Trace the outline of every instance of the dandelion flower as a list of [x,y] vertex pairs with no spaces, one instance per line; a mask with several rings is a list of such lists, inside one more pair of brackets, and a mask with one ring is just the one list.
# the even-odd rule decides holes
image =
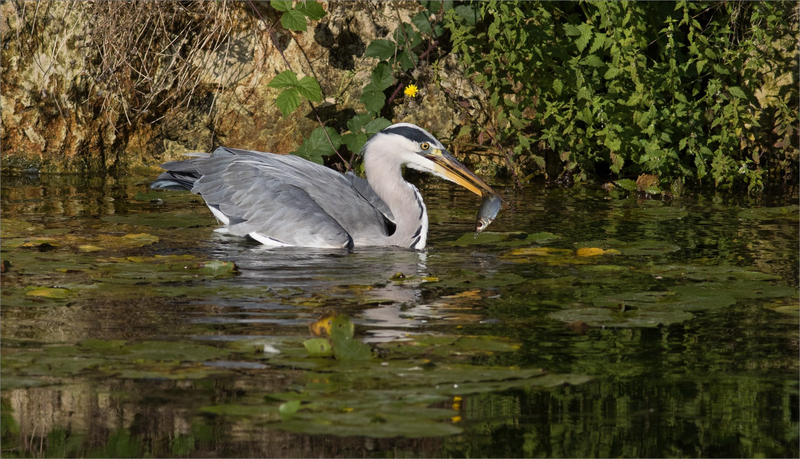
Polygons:
[[417,95],[418,89],[416,85],[412,84],[410,84],[405,88],[404,93],[405,95],[413,98]]

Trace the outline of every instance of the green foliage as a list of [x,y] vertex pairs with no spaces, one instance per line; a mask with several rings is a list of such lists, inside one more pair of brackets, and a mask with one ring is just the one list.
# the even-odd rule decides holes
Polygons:
[[[498,148],[512,153],[517,167],[526,165],[572,175],[580,181],[609,171],[619,177],[649,173],[670,181],[684,178],[700,183],[711,181],[717,186],[746,185],[751,192],[762,188],[767,180],[780,183],[797,174],[798,75],[796,69],[798,20],[794,4],[787,2],[759,3],[541,2],[472,2],[447,12],[444,25],[450,30],[453,47],[476,82],[488,91],[490,126],[488,130]],[[466,9],[479,13],[476,21]]]
[[[378,59],[377,63],[371,74],[370,81],[364,86],[359,100],[364,106],[365,112],[356,114],[346,122],[346,131],[341,134],[331,127],[319,126],[294,153],[317,163],[323,163],[323,158],[337,153],[343,143],[352,154],[349,166],[360,152],[368,138],[392,123],[380,115],[387,105],[387,91],[395,86],[395,94],[401,87],[397,80],[410,78],[408,73],[416,67],[423,46],[432,46],[433,42],[444,30],[442,25],[430,22],[431,13],[452,8],[451,3],[433,2],[423,2],[429,11],[417,13],[412,20],[412,24],[402,22],[394,32],[391,39],[375,39],[367,47],[363,57]],[[295,73],[290,68],[277,76],[267,86],[283,90],[277,97],[276,104],[284,116],[288,116],[301,106],[303,98],[313,102],[319,102],[323,99],[320,86],[314,78],[307,76],[298,81]],[[281,13],[281,24],[289,30],[306,31],[306,18],[316,20],[324,17],[325,12],[317,2],[297,2],[293,9],[291,1],[272,0],[271,5]]]
[[293,9],[291,0],[272,0],[270,3],[272,7],[279,11],[284,12],[281,16],[281,24],[284,28],[295,31],[305,32],[307,29],[307,18],[313,20],[318,20],[325,16],[325,11],[319,3],[311,0],[298,2]]
[[319,127],[313,131],[309,137],[293,154],[306,158],[311,161],[319,164],[323,164],[323,157],[334,154],[342,143],[342,139],[335,129],[328,127]]
[[288,70],[281,73],[271,80],[267,87],[279,89],[283,89],[276,101],[277,106],[284,116],[287,116],[299,107],[303,98],[313,102],[319,102],[323,99],[321,89],[317,80],[310,76],[306,76],[298,81],[296,74],[292,70]]

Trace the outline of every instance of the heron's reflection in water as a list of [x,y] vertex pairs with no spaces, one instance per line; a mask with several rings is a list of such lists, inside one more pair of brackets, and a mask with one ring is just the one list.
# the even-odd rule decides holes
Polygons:
[[[275,313],[283,316],[282,320],[270,320],[263,309],[249,319],[254,323],[269,323],[297,324],[316,314],[338,309],[336,299],[341,298],[341,304],[349,304],[345,312],[351,315],[355,323],[366,326],[369,336],[364,341],[375,342],[405,339],[408,334],[445,317],[446,313],[437,309],[437,302],[424,303],[421,285],[431,276],[427,268],[427,252],[393,248],[365,248],[352,251],[344,250],[285,248],[268,248],[231,241],[229,237],[220,236],[214,255],[220,259],[232,260],[238,265],[241,274],[230,281],[243,288],[268,289],[273,292],[284,292],[325,298],[325,304],[319,310],[300,307],[288,301]],[[230,320],[240,324],[248,322],[248,318],[239,316]],[[296,309],[296,317],[286,317],[287,309]],[[357,310],[352,308],[354,298],[364,307]],[[212,318],[215,323],[228,320],[223,317]]]

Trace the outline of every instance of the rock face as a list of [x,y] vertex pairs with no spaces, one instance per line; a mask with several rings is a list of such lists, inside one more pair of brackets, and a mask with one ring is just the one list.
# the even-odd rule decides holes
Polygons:
[[[307,104],[285,119],[274,103],[279,92],[266,86],[275,75],[289,67],[300,76],[313,75],[320,82],[325,100],[317,109],[326,124],[340,128],[357,111],[365,111],[358,100],[377,60],[363,57],[367,46],[376,38],[390,38],[400,22],[408,22],[422,8],[415,2],[320,2],[328,14],[319,21],[308,21],[307,32],[294,32],[280,27],[280,13],[264,2],[4,2],[0,7],[2,14],[2,100],[2,169],[35,169],[46,172],[111,171],[158,164],[191,151],[210,151],[218,145],[283,153],[293,152],[318,124]],[[459,71],[456,56],[444,55],[434,67],[422,62],[411,74],[419,79],[420,93],[415,99],[399,97],[389,109],[392,122],[415,122],[444,139],[455,139],[463,124],[475,124],[474,112],[480,92]],[[276,44],[266,24],[271,25]]]

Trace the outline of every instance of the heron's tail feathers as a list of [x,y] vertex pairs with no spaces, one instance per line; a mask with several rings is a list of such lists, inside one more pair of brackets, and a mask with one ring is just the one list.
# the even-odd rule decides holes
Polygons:
[[[150,185],[150,189],[181,190],[191,190],[194,184],[201,176],[193,160],[189,160],[166,162],[160,166],[167,171],[158,176],[154,182]],[[204,158],[210,156],[205,153],[189,153],[185,156]]]

